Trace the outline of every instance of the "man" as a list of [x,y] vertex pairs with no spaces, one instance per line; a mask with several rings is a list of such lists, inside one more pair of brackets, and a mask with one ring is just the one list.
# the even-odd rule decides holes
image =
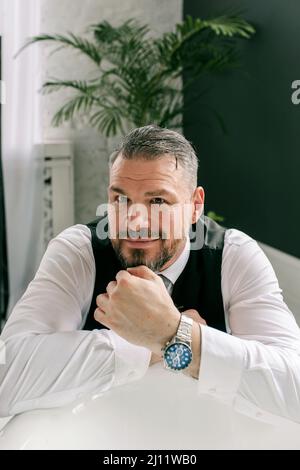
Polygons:
[[63,232],[50,243],[35,277],[7,322],[1,338],[6,344],[7,362],[0,369],[0,411],[2,416],[19,413],[29,409],[64,405],[87,393],[95,393],[141,378],[150,364],[161,360],[167,368],[187,373],[197,380],[199,393],[207,393],[249,414],[257,415],[272,414],[300,422],[300,334],[294,318],[283,301],[276,277],[269,262],[254,240],[238,230],[223,228],[203,216],[204,189],[197,186],[197,158],[191,145],[179,134],[152,125],[131,131],[110,161],[109,203],[107,214],[94,223],[72,227]]

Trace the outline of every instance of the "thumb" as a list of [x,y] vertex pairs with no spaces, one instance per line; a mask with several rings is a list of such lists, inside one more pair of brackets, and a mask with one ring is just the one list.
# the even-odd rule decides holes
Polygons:
[[206,325],[206,322],[195,309],[189,309],[183,312],[182,313],[193,319],[196,323],[198,323]]
[[149,268],[146,266],[142,265],[140,266],[127,268],[127,271],[132,275],[142,278],[150,280],[151,279],[156,279],[156,274]]

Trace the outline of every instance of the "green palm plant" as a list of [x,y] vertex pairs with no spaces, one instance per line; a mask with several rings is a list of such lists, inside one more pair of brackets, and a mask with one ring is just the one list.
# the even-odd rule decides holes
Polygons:
[[[71,89],[75,92],[58,110],[53,118],[53,125],[58,126],[78,115],[87,115],[90,124],[107,136],[112,136],[119,132],[123,134],[126,128],[137,127],[152,123],[171,128],[178,128],[182,126],[182,114],[189,104],[183,101],[183,91],[191,87],[200,76],[210,73],[216,73],[238,64],[237,38],[249,39],[254,33],[254,28],[244,20],[236,16],[222,16],[208,20],[188,16],[183,22],[176,25],[175,31],[165,33],[159,38],[151,38],[148,26],[140,24],[132,18],[115,28],[107,20],[89,27],[89,37],[80,37],[72,33],[64,35],[56,34],[52,35],[44,34],[30,38],[24,47],[34,43],[50,41],[64,47],[76,50],[88,57],[95,67],[94,77],[83,80],[66,80],[54,79],[46,81],[43,85],[43,92],[50,93],[63,89]],[[178,82],[184,73],[188,77],[182,88]],[[191,96],[193,102],[201,98],[203,91]]]

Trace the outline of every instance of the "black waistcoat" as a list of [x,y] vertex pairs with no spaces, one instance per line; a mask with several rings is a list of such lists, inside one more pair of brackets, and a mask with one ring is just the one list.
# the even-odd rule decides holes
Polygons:
[[[225,319],[221,288],[221,270],[224,241],[225,229],[207,217],[199,219],[197,227],[201,224],[204,229],[204,243],[201,249],[191,250],[187,265],[173,286],[172,298],[177,308],[181,311],[192,308],[197,310],[210,326],[226,332]],[[96,269],[96,275],[93,295],[89,312],[83,329],[88,330],[106,328],[94,320],[94,312],[97,307],[96,302],[97,295],[105,293],[107,284],[114,279],[119,270],[123,269],[113,249],[109,239],[100,240],[96,233],[96,228],[100,219],[88,224],[91,234],[91,240]],[[102,222],[106,219],[102,218]]]

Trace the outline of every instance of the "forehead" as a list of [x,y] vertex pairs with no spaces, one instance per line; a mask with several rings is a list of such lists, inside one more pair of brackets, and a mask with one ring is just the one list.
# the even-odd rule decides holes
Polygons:
[[159,182],[163,182],[172,185],[177,185],[180,180],[182,181],[183,171],[179,165],[176,170],[176,160],[174,156],[170,155],[164,155],[153,160],[148,160],[141,158],[136,158],[131,160],[125,159],[120,155],[116,160],[113,165],[110,172],[110,182],[112,183],[118,180],[119,182],[140,184]]

